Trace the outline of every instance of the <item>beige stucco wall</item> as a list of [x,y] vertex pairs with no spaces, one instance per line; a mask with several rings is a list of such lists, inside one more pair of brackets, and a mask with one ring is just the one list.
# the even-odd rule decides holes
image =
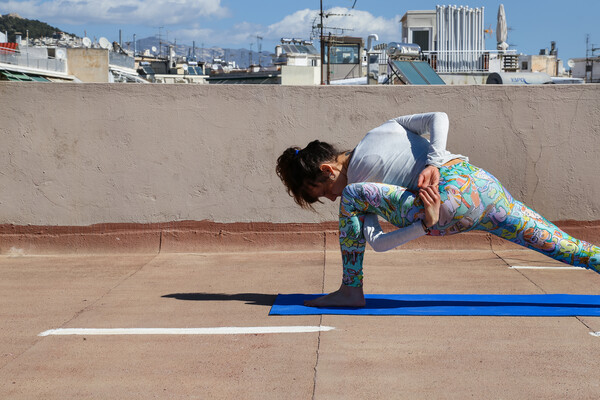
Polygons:
[[395,116],[417,112],[443,111],[449,114],[451,125],[448,147],[451,151],[468,155],[473,163],[489,170],[516,196],[553,220],[600,220],[600,89],[594,85],[492,86],[299,87],[239,85],[165,85],[2,83],[0,89],[0,224],[35,225],[85,225],[107,222],[132,222],[143,223],[206,219],[221,222],[316,222],[336,219],[336,205],[329,202],[318,207],[320,214],[300,210],[286,194],[274,171],[275,160],[287,145],[304,145],[315,137],[339,144],[350,150],[368,130]]
[[105,83],[109,82],[109,73],[108,62],[109,54],[107,49],[83,48],[67,48],[68,69],[68,73],[75,76],[82,81],[90,83]]

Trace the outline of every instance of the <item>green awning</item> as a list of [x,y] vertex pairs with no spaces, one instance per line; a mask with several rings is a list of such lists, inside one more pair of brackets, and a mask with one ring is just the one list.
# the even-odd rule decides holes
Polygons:
[[0,75],[4,76],[7,80],[12,81],[32,81],[45,82],[49,82],[49,80],[43,77],[35,75],[31,75],[23,73],[12,72],[4,70],[2,70],[1,72],[0,70]]
[[33,79],[27,75],[26,74],[18,73],[12,73],[13,77],[15,77],[22,81],[32,81]]

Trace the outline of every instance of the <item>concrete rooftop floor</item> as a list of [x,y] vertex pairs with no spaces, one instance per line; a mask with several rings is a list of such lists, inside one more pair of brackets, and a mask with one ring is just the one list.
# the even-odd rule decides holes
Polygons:
[[[338,251],[268,252],[131,255],[0,256],[0,399],[451,399],[600,399],[600,382],[597,369],[600,358],[600,338],[589,334],[600,330],[600,318],[565,317],[267,316],[277,293],[316,293],[336,290],[340,281],[340,257]],[[365,292],[370,293],[467,293],[530,294],[551,293],[600,294],[600,275],[584,270],[560,269],[512,269],[508,266],[564,266],[528,250],[457,250],[437,251],[403,250],[384,253],[368,252],[365,259]],[[328,332],[224,335],[37,336],[43,331],[59,328],[167,328],[309,326],[335,326]]]

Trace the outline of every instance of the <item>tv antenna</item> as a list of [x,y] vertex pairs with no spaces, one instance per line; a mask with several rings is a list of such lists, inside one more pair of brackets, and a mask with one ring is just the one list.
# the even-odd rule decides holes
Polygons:
[[[320,18],[320,23],[315,24],[317,18],[313,19],[313,24],[312,28],[311,39],[315,37],[316,30],[320,31],[319,32],[321,55],[321,85],[325,84],[324,80],[323,67],[323,61],[325,57],[324,42],[324,23],[323,18],[327,18],[331,16],[353,16],[350,14],[339,14],[329,13],[325,14],[323,11],[323,0],[320,0],[320,11],[317,17]],[[330,37],[331,35],[331,30],[340,30],[342,35],[344,30],[351,30],[353,29],[335,28],[331,27],[327,27],[328,31]],[[356,0],[355,1],[352,9],[356,3]]]
[[588,33],[586,36],[586,58],[589,57],[591,51],[591,56],[594,57],[594,53],[600,49],[599,47],[593,47],[596,45],[592,44],[591,43],[591,48],[590,46],[589,39],[590,41],[590,36]]
[[159,46],[159,58],[162,54],[162,29],[164,29],[163,25],[156,28],[159,30],[158,36]]
[[261,48],[262,50],[261,42],[263,38],[262,36],[256,35],[257,43],[257,49],[259,57],[259,67],[261,64]]

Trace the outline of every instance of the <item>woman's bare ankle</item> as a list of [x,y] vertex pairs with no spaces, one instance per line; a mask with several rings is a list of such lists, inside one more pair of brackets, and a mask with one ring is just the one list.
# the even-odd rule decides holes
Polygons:
[[363,288],[361,287],[355,287],[347,286],[342,284],[338,290],[329,294],[313,300],[309,300],[304,303],[306,306],[317,307],[363,307],[365,303]]

